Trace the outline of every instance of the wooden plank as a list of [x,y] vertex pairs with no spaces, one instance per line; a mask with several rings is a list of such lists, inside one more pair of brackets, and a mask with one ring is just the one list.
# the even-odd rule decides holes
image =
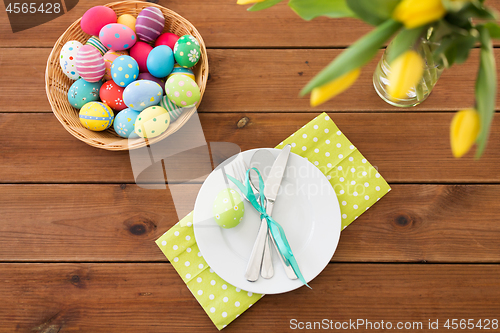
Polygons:
[[[2,264],[0,282],[1,312],[0,331],[40,332],[77,331],[108,332],[112,331],[131,332],[217,332],[213,324],[173,269],[169,264]],[[330,264],[311,284],[312,290],[303,287],[293,292],[277,295],[267,295],[227,327],[227,332],[243,332],[284,331],[290,329],[292,318],[298,322],[330,320],[334,323],[360,319],[389,322],[396,327],[397,322],[422,322],[422,330],[415,326],[413,331],[432,332],[428,326],[430,321],[439,320],[439,328],[443,329],[447,318],[473,318],[475,324],[480,319],[491,319],[497,319],[500,311],[500,265],[404,265],[370,264]]]
[[[200,108],[200,112],[235,112],[239,111],[252,112],[317,112],[322,110],[331,112],[354,111],[381,111],[402,112],[400,108],[393,107],[381,100],[373,88],[372,76],[382,52],[368,65],[364,68],[359,79],[349,90],[330,101],[314,109],[310,107],[308,96],[301,99],[298,95],[303,86],[341,51],[339,50],[209,50],[210,74],[206,92]],[[16,49],[2,49],[0,55],[0,85],[2,89],[0,96],[0,112],[52,112],[46,97],[44,75],[49,49]],[[444,72],[429,99],[417,107],[403,110],[405,112],[434,111],[451,111],[472,106],[474,102],[474,88],[478,62],[478,50],[474,50],[468,62]],[[500,98],[497,98],[497,108],[500,109]],[[500,53],[496,52],[497,61],[500,62]],[[27,95],[30,98],[19,98]]]
[[[200,185],[184,185],[175,192],[175,208],[169,189],[149,190],[133,185],[0,185],[1,214],[0,239],[2,246],[0,262],[21,261],[167,261],[154,242],[159,237],[185,215],[192,210]],[[343,232],[338,248],[332,260],[336,262],[441,262],[500,263],[500,245],[497,238],[500,233],[499,203],[500,185],[393,185],[393,190],[352,224]]]
[[[201,33],[208,47],[252,47],[265,48],[288,47],[344,47],[351,44],[360,37],[374,28],[358,20],[352,19],[339,19],[317,18],[309,22],[304,21],[287,6],[285,2],[267,10],[251,13],[246,11],[246,6],[236,5],[236,0],[192,0],[188,2],[180,0],[160,0],[159,4],[177,12],[191,22]],[[13,34],[3,4],[0,8],[0,47],[52,47],[61,34],[90,7],[104,4],[99,0],[84,0],[68,13],[54,20],[37,27]],[[489,0],[488,5],[498,10],[500,6],[500,0]],[[495,45],[500,45],[497,40]]]
[[[192,23],[201,32],[207,47],[307,47],[311,46],[320,47],[343,46],[351,44],[355,40],[373,28],[357,20],[351,19],[333,20],[325,18],[321,18],[308,22],[303,20],[291,10],[284,3],[268,10],[256,13],[250,13],[246,11],[246,6],[238,6],[235,0],[216,1],[196,0],[186,2],[181,0],[162,0],[158,3],[180,14]],[[0,47],[52,47],[61,34],[90,7],[106,3],[100,0],[86,0],[80,1],[77,6],[65,15],[43,25],[13,34],[3,4],[0,8]]]
[[[453,159],[449,145],[449,127],[453,114],[449,113],[342,113],[330,114],[341,130],[370,162],[377,167],[386,180],[392,183],[427,183],[431,182],[496,183],[500,182],[499,155],[494,153],[500,150],[500,117],[494,120],[488,147],[484,155],[479,161],[474,161],[472,152],[462,159]],[[128,152],[113,152],[91,147],[71,136],[51,114],[0,114],[0,183],[134,183]],[[239,113],[225,114],[199,114],[207,142],[229,142],[237,144],[243,151],[254,148],[273,147],[312,119],[316,114]],[[200,164],[186,163],[185,172],[198,170]],[[238,122],[247,116],[247,124],[239,129]],[[166,138],[165,144],[178,145],[174,139]],[[29,128],[29,132],[22,132],[23,128]]]

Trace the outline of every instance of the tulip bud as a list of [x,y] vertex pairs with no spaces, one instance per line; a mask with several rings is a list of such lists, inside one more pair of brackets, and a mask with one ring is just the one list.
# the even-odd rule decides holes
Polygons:
[[388,92],[390,96],[393,100],[401,99],[405,98],[412,87],[419,83],[422,78],[424,66],[424,62],[421,56],[416,51],[410,50],[397,57],[390,65],[390,72],[388,76],[389,83]]
[[264,0],[237,0],[237,4],[242,5],[244,5],[256,3],[266,1]]
[[450,127],[450,136],[452,152],[454,156],[458,158],[466,154],[475,142],[480,131],[480,120],[479,115],[476,110],[472,109],[460,110],[455,114]]
[[356,81],[360,74],[360,69],[358,68],[353,70],[322,86],[313,89],[311,93],[310,103],[312,107],[318,106],[323,103],[341,93],[347,89]]
[[439,20],[445,15],[446,11],[445,7],[443,5],[441,0],[402,0],[396,7],[393,13],[393,18],[398,21],[403,23],[407,29],[411,29]]

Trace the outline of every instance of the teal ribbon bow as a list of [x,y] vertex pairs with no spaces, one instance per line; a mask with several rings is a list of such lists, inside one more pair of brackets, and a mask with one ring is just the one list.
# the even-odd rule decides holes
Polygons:
[[[293,271],[302,283],[311,289],[312,289],[306,282],[300,271],[298,264],[293,254],[283,229],[271,216],[266,213],[266,206],[265,208],[266,199],[264,195],[264,183],[260,173],[257,168],[251,168],[246,171],[245,180],[246,186],[232,176],[228,175],[227,176],[239,189],[252,205],[260,214],[261,219],[265,218],[272,236],[277,246],[280,255],[287,266],[292,266]],[[259,179],[259,184],[260,204],[258,201],[250,185],[250,171],[254,170],[257,174]]]

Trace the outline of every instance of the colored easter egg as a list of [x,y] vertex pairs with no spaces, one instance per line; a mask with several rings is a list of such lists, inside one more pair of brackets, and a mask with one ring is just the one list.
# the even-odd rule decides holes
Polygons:
[[61,48],[60,59],[60,65],[62,69],[64,74],[74,81],[80,78],[79,74],[76,67],[76,57],[79,50],[83,45],[78,41],[69,41]]
[[115,131],[120,137],[132,139],[140,137],[135,133],[135,123],[140,113],[140,112],[127,108],[116,115],[113,125]]
[[99,102],[90,102],[81,107],[79,115],[80,121],[84,127],[90,130],[95,131],[104,131],[112,125],[114,117],[114,114],[110,107],[103,103]]
[[156,137],[160,135],[166,131],[170,123],[170,118],[169,114],[166,110],[159,106],[151,106],[142,111],[138,117],[135,123],[135,133],[143,138],[152,138]]
[[137,111],[141,111],[150,106],[157,105],[160,101],[162,97],[162,89],[160,85],[155,82],[147,80],[138,80],[128,85],[124,90],[123,99],[126,105],[130,108]]
[[195,76],[193,72],[190,68],[185,68],[179,65],[180,64],[175,64],[173,69],[171,73],[168,75],[167,79],[171,77],[172,75],[177,74],[182,74],[187,76],[194,80],[195,80]]
[[86,104],[90,102],[99,100],[99,91],[102,85],[102,81],[98,81],[93,83],[85,81],[84,79],[79,79],[73,83],[68,92],[68,100],[71,105],[75,108],[80,109]]
[[166,33],[161,34],[155,42],[155,47],[159,46],[160,45],[164,45],[168,46],[173,50],[175,46],[175,44],[178,40],[180,38],[176,34],[168,32]]
[[104,83],[101,87],[99,91],[99,96],[102,102],[109,106],[115,111],[120,111],[127,108],[123,100],[123,94],[124,88],[117,85],[114,81],[111,80]]
[[109,50],[104,56],[103,58],[105,62],[106,72],[105,70],[104,80],[108,81],[112,80],[111,73],[111,66],[113,61],[120,56],[127,55],[128,55],[128,52],[124,50],[125,51],[117,51]]
[[238,225],[243,219],[244,214],[245,210],[244,203],[240,194],[236,191],[232,189],[227,188],[219,192],[214,202],[213,209],[213,213],[214,219],[219,226],[227,229],[232,228]]
[[99,34],[99,38],[104,45],[110,49],[117,51],[128,49],[132,47],[136,42],[137,40],[135,32],[130,28],[122,24],[115,23],[106,25],[102,28]]
[[176,104],[169,100],[168,96],[163,96],[162,100],[161,100],[159,105],[165,109],[169,113],[171,121],[172,122],[176,121],[185,109],[182,107],[176,105]]
[[165,90],[167,95],[169,99],[179,106],[184,107],[189,106],[193,106],[200,100],[201,96],[200,90],[198,86],[195,81],[188,77],[184,75],[180,74],[175,74],[168,79],[165,85]]
[[153,50],[152,46],[144,42],[138,41],[130,50],[130,56],[132,56],[137,62],[139,66],[141,74],[143,72],[148,72],[147,65],[147,59],[149,55],[149,53]]
[[174,65],[174,57],[171,48],[165,45],[161,45],[154,48],[149,54],[147,60],[147,67],[150,74],[158,78],[162,78],[170,74],[173,69]]
[[136,61],[132,57],[128,56],[120,56],[113,61],[111,68],[112,79],[116,82],[119,86],[124,87],[128,86],[130,83],[136,80],[139,74],[139,67]]
[[117,20],[117,23],[122,24],[130,28],[135,32],[136,30],[135,31],[136,18],[133,16],[129,14],[124,14],[120,16],[119,16]]
[[187,68],[194,67],[200,58],[200,47],[199,43],[195,37],[188,35],[184,35],[177,41],[175,45],[173,50],[176,62],[181,66]]
[[164,95],[165,89],[165,81],[159,78],[154,77],[154,76],[149,73],[140,73],[138,77],[138,80],[148,80],[153,81],[157,83],[162,87],[163,93]]
[[163,14],[161,10],[155,7],[147,7],[142,10],[139,14],[136,21],[136,29],[137,35],[140,40],[147,42],[151,42],[155,41],[162,32],[164,28],[165,24],[165,19]]
[[101,54],[102,55],[104,55],[109,49],[105,46],[102,43],[96,36],[93,36],[89,38],[89,39],[86,43],[86,45],[90,45],[96,48]]
[[105,71],[105,67],[104,60],[102,56],[98,50],[92,46],[88,45],[83,45],[78,51],[76,58],[76,67],[78,72],[82,78],[89,82],[96,82],[101,80],[104,75]]
[[83,31],[89,35],[98,36],[100,31],[104,26],[108,24],[117,22],[117,18],[116,14],[113,9],[103,6],[97,6],[91,8],[85,12],[81,19],[80,24]]

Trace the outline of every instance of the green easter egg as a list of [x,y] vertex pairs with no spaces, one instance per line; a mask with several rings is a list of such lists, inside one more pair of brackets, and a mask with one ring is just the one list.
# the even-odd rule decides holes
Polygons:
[[190,107],[196,105],[201,97],[201,93],[199,88],[195,81],[188,77],[182,74],[175,74],[168,79],[165,85],[165,90],[168,98],[178,106],[183,107]]
[[181,37],[176,43],[173,51],[176,62],[181,66],[185,68],[190,68],[196,65],[200,58],[200,47],[199,43],[195,37],[189,35],[185,35]]
[[235,190],[226,188],[219,193],[216,198],[214,203],[213,210],[214,218],[217,224],[223,228],[227,229],[232,228],[236,226],[242,221],[244,214],[244,204],[241,195]]

